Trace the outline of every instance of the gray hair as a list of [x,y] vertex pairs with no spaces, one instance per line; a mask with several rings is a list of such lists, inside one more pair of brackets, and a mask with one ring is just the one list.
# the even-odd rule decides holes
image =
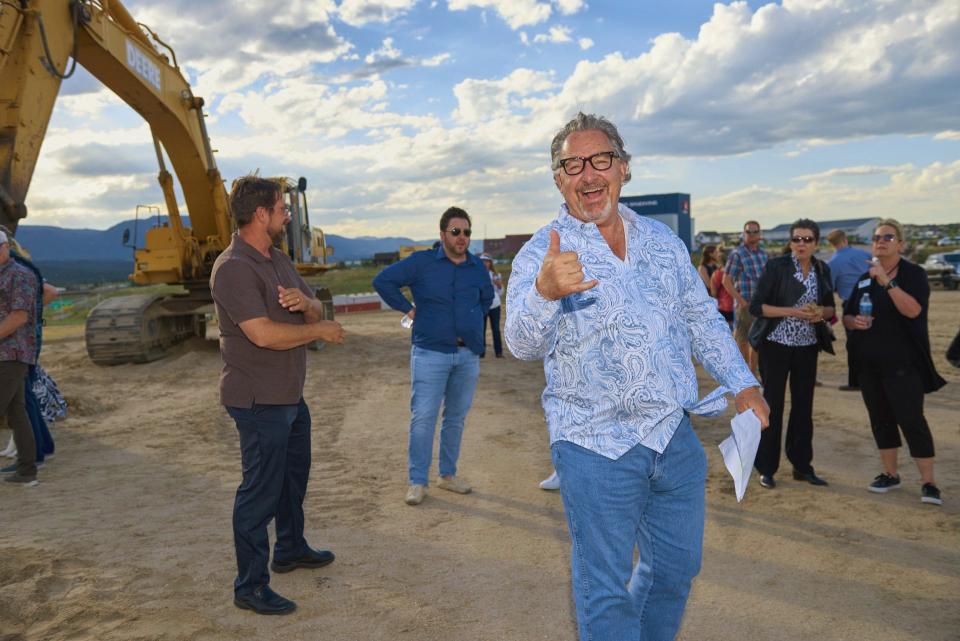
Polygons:
[[579,113],[557,133],[551,143],[551,167],[555,175],[560,171],[560,155],[561,149],[569,135],[575,132],[591,130],[598,130],[605,134],[621,162],[627,164],[627,170],[624,183],[629,182],[631,175],[629,164],[631,155],[625,151],[623,141],[615,125],[604,117],[593,114]]
[[903,226],[900,222],[892,218],[882,218],[876,222],[874,229],[874,234],[879,227],[888,226],[894,228],[895,230],[898,241],[903,241],[905,237]]

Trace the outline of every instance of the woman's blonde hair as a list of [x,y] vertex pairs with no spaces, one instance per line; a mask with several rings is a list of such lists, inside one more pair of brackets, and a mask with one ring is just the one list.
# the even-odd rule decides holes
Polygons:
[[883,226],[889,226],[894,228],[896,232],[897,238],[900,242],[904,240],[904,233],[902,224],[895,219],[888,218],[878,220],[875,226],[874,231]]

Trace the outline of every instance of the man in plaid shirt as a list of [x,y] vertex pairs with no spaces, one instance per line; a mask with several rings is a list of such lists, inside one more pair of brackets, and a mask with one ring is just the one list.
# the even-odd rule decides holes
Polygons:
[[735,300],[736,306],[734,335],[744,359],[756,375],[758,368],[758,354],[750,345],[748,339],[749,329],[755,318],[749,313],[749,303],[759,279],[768,259],[767,253],[761,248],[762,234],[759,223],[752,220],[746,222],[743,229],[742,244],[730,252],[724,271],[723,286]]

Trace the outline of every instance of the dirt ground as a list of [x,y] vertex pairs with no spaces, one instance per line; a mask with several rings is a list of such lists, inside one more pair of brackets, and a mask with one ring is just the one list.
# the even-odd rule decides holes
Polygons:
[[[70,401],[70,417],[54,425],[57,453],[41,470],[39,487],[0,487],[0,640],[396,640],[574,640],[576,636],[569,582],[569,544],[559,496],[536,486],[550,471],[548,439],[538,399],[544,380],[540,363],[485,359],[474,405],[467,422],[460,469],[476,490],[466,497],[436,490],[416,509],[404,504],[410,341],[394,312],[342,316],[348,343],[310,353],[306,397],[313,414],[314,467],[305,506],[309,541],[337,553],[333,566],[272,577],[273,588],[299,603],[298,612],[288,617],[260,617],[232,605],[233,554],[230,511],[240,472],[237,432],[216,400],[220,359],[214,344],[194,343],[158,363],[104,368],[93,365],[85,354],[81,328],[49,330],[42,360]],[[942,509],[920,503],[918,473],[909,459],[903,460],[904,489],[881,497],[864,489],[880,468],[860,395],[836,389],[846,379],[841,330],[837,357],[822,356],[815,408],[815,466],[831,485],[820,489],[784,478],[775,491],[762,490],[755,477],[739,505],[716,446],[729,433],[728,417],[694,420],[710,461],[704,565],[691,596],[680,638],[687,641],[777,640],[782,641],[958,641],[960,630],[960,373],[942,358],[960,318],[960,292],[935,291],[931,307],[932,343],[939,370],[952,384],[926,399],[937,448],[937,477],[946,502]],[[702,378],[702,394],[713,388],[712,381]]]

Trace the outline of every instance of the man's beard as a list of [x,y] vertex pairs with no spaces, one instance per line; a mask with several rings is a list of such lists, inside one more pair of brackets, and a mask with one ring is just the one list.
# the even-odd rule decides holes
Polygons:
[[286,232],[286,227],[282,227],[277,231],[270,231],[269,234],[272,244],[278,247],[280,247],[285,236]]

